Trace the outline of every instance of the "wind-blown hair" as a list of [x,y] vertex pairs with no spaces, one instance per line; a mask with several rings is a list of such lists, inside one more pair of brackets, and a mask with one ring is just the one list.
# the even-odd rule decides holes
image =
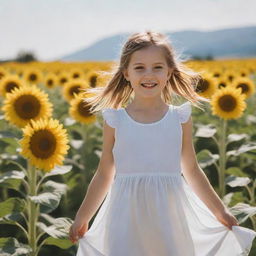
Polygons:
[[166,104],[171,104],[173,100],[172,97],[172,92],[183,97],[200,108],[201,101],[205,101],[209,102],[209,100],[199,95],[195,92],[196,86],[202,77],[201,77],[200,72],[196,72],[186,66],[180,61],[178,60],[169,40],[164,34],[150,31],[146,31],[144,32],[136,33],[129,36],[128,39],[122,47],[120,60],[118,65],[113,68],[110,72],[104,72],[111,76],[111,78],[104,87],[88,88],[85,89],[85,95],[88,93],[94,95],[89,97],[85,96],[84,102],[87,103],[91,113],[99,111],[105,108],[113,108],[117,109],[127,104],[130,98],[134,96],[133,90],[129,83],[124,77],[123,73],[128,67],[132,54],[136,51],[153,45],[159,47],[163,50],[168,66],[173,69],[171,76],[167,84],[162,91],[161,96],[163,100]]

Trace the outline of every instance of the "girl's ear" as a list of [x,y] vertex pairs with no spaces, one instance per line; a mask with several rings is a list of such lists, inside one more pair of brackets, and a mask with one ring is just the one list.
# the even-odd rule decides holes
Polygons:
[[169,80],[171,76],[174,69],[175,68],[170,68],[169,66],[168,71],[168,80]]
[[123,72],[122,70],[123,75],[128,82],[128,73],[126,68]]

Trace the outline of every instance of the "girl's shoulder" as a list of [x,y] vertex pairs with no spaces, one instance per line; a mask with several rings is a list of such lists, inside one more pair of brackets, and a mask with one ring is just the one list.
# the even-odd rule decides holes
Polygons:
[[187,122],[190,116],[192,111],[191,102],[188,101],[180,105],[176,106],[173,105],[173,107],[175,110],[178,116],[178,118],[180,122],[180,123],[184,123]]
[[120,112],[121,109],[107,108],[106,108],[101,111],[103,118],[107,123],[107,124],[113,128],[116,128],[118,124]]

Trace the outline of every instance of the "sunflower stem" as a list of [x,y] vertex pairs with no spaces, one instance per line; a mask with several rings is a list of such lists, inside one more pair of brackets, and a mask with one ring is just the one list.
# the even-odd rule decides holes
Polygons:
[[225,195],[226,191],[225,180],[226,162],[226,145],[227,147],[226,140],[227,121],[228,120],[222,119],[221,120],[220,138],[219,151],[219,156],[220,154],[219,163],[219,182],[220,196],[222,199]]
[[[32,250],[30,254],[28,255],[32,256],[36,256],[37,254],[37,250],[36,235],[37,237],[36,230],[36,225],[38,217],[38,211],[39,209],[37,204],[35,203],[30,199],[28,199],[28,243]],[[35,196],[37,195],[36,191],[37,175],[36,168],[28,163],[28,175],[29,193],[28,191],[29,196]]]

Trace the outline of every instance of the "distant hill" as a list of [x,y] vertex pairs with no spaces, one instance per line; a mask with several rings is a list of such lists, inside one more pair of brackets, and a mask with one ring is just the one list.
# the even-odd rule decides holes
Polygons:
[[[183,56],[189,57],[196,56],[200,58],[205,58],[210,55],[214,58],[256,57],[256,26],[251,26],[249,27],[234,28],[211,31],[201,31],[191,30],[166,33],[171,41],[177,53],[179,53]],[[108,37],[96,42],[90,46],[63,57],[61,60],[66,61],[100,61],[117,60],[120,55],[122,45],[130,34],[120,34]]]

